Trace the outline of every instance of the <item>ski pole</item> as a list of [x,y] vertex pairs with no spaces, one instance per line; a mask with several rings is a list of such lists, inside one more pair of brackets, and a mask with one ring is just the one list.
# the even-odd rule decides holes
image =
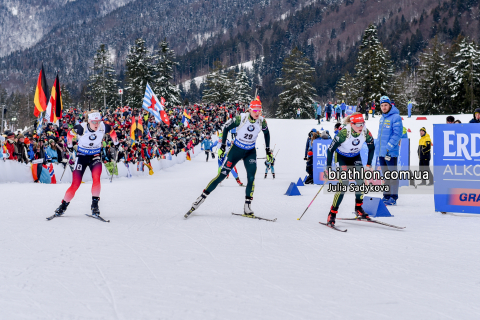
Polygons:
[[299,220],[300,220],[309,208],[314,201],[325,185],[326,182],[325,181],[323,186],[322,184],[322,186],[315,196],[306,209],[300,217],[301,218],[296,219]]
[[114,173],[117,166],[116,165],[118,156],[118,152],[119,151],[115,150],[115,157],[114,164],[114,168],[111,175],[110,179],[110,183],[112,183]]
[[281,150],[279,149],[276,154],[275,157],[276,158],[278,154],[278,152]]
[[69,163],[70,157],[71,157],[71,153],[69,153],[69,157],[66,163],[65,164],[64,170],[60,179],[61,182],[62,180],[62,179],[64,175],[66,168],[66,167]]

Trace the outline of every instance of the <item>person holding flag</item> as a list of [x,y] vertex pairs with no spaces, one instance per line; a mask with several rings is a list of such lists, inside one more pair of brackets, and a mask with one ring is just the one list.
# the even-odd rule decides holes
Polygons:
[[221,170],[213,180],[209,183],[200,196],[196,199],[191,208],[184,216],[186,218],[204,202],[207,197],[229,174],[238,161],[243,160],[247,174],[246,196],[245,200],[243,216],[251,218],[257,218],[251,208],[251,203],[253,199],[255,174],[257,169],[256,142],[259,133],[263,131],[265,140],[267,160],[273,161],[273,157],[270,148],[270,135],[266,120],[261,116],[262,110],[262,105],[258,95],[255,100],[251,102],[247,113],[243,113],[228,121],[225,125],[223,132],[222,143],[219,154],[221,156],[225,153],[228,134],[233,128],[237,128],[237,134],[232,147],[227,154],[225,162]]
[[101,154],[102,141],[105,134],[109,134],[114,143],[116,149],[119,143],[116,133],[111,126],[103,122],[100,112],[93,111],[88,114],[88,122],[77,125],[67,133],[67,143],[69,151],[73,153],[73,137],[77,135],[77,155],[72,176],[72,184],[66,192],[64,197],[59,207],[55,210],[55,214],[46,219],[49,220],[63,215],[74,196],[80,185],[85,171],[88,165],[92,174],[92,203],[91,207],[92,213],[92,217],[105,221],[100,216],[100,211],[98,205],[100,198],[100,191],[101,189],[100,178],[102,171],[102,163]]
[[190,128],[189,123],[189,121],[187,119],[191,120],[191,116],[186,112],[186,110],[185,108],[183,114],[182,119],[182,123],[183,123],[185,127]]

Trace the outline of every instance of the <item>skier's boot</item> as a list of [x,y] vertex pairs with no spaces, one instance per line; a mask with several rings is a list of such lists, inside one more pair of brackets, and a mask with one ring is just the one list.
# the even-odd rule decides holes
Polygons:
[[55,216],[59,216],[63,215],[67,208],[69,204],[69,202],[65,202],[63,199],[62,202],[60,206],[55,210]]
[[362,206],[363,202],[357,202],[355,205],[355,212],[354,212],[357,217],[357,219],[371,220],[368,214],[364,211]]
[[252,211],[251,207],[251,203],[253,199],[254,198],[248,197],[247,196],[245,201],[244,208],[244,216],[252,218],[256,217],[254,215],[253,209]]
[[205,200],[208,195],[208,193],[204,190],[200,196],[196,199],[192,205],[191,209],[187,212],[184,216],[185,219],[189,217],[189,215],[199,207]]
[[99,197],[92,197],[92,203],[91,208],[92,214],[94,217],[98,217],[100,216],[100,212],[99,208],[98,203],[100,199]]
[[273,179],[275,179],[275,173],[272,173]]
[[240,180],[238,176],[236,179],[236,180],[239,186],[243,186],[243,184]]
[[327,220],[327,225],[329,225],[333,227],[335,224],[336,214],[339,212],[332,206],[328,215]]
[[267,173],[265,173],[264,179],[268,178],[267,177]]

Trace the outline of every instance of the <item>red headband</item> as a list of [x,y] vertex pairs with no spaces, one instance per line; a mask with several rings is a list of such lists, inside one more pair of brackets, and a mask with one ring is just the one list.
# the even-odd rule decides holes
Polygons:
[[364,122],[364,119],[362,114],[358,114],[350,116],[350,122],[353,123],[357,123]]

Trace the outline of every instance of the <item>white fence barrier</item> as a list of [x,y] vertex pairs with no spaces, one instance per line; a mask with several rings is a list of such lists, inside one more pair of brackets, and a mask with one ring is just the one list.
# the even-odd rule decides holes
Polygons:
[[[30,164],[24,164],[16,161],[6,160],[7,161],[0,160],[0,183],[10,183],[14,182],[23,183],[33,183],[33,178]],[[172,160],[160,159],[154,159],[151,163],[154,172],[180,164],[186,161],[186,152],[181,152],[176,156],[172,155]],[[57,183],[71,183],[72,179],[72,173],[68,166],[62,180],[60,181],[64,168],[62,164],[54,164],[53,166]],[[149,175],[149,168],[145,166],[144,171],[137,171],[137,165],[129,163],[130,170],[132,177]],[[120,177],[127,177],[127,168],[123,162],[117,163],[118,169],[118,176],[114,176],[114,180]],[[195,153],[189,152],[192,159],[200,154],[204,154],[199,145],[195,147]],[[87,167],[87,169],[82,180],[86,182],[92,181],[90,170]],[[105,166],[103,167],[101,179],[111,179]]]

